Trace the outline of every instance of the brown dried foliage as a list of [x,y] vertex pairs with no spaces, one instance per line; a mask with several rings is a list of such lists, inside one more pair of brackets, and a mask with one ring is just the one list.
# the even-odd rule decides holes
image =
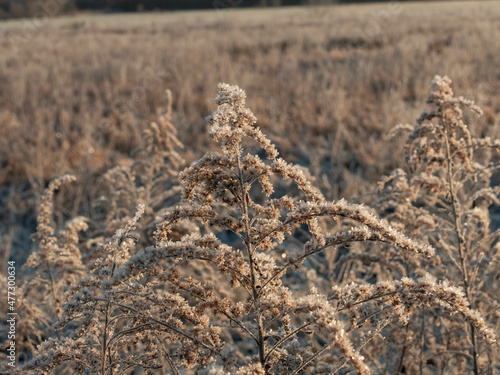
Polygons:
[[[365,207],[341,200],[330,202],[311,184],[303,170],[281,159],[276,148],[256,125],[256,118],[245,105],[246,94],[236,86],[218,84],[217,111],[207,118],[210,137],[220,145],[221,151],[210,152],[180,173],[183,203],[168,209],[157,226],[151,247],[139,237],[147,234],[140,221],[147,209],[157,210],[155,190],[136,186],[128,191],[143,194],[133,218],[127,210],[127,222],[97,248],[98,258],[89,263],[86,274],[66,288],[66,302],[55,326],[61,333],[40,346],[34,358],[22,370],[47,374],[66,368],[94,374],[119,374],[142,370],[149,373],[322,374],[343,373],[351,369],[360,374],[373,373],[383,362],[379,341],[380,333],[393,331],[400,324],[413,328],[409,323],[414,314],[434,314],[441,319],[470,327],[472,336],[486,345],[495,341],[495,335],[477,309],[481,310],[470,284],[455,286],[442,279],[441,266],[446,264],[441,241],[431,241],[429,237],[412,239]],[[395,258],[404,258],[407,272],[370,283],[360,279],[353,283],[340,283],[325,291],[323,282],[310,287],[299,284],[315,272],[308,261],[319,254],[353,245],[352,257],[359,248],[373,255],[372,263],[385,258],[378,253],[380,246]],[[459,105],[472,103],[454,98],[445,90],[449,81],[436,78],[430,100],[438,104],[438,110],[422,117],[418,127],[425,127],[424,122],[436,118],[445,126],[444,136],[437,137],[448,145],[444,152],[454,157],[440,161],[467,162],[471,147],[480,146],[468,134],[460,118]],[[51,211],[52,185],[46,193],[39,228],[41,242],[31,264],[49,263],[47,254],[55,240],[53,227],[46,223]],[[420,142],[414,152],[412,136],[408,144],[408,160],[414,160],[411,171],[420,170],[418,160],[431,158],[429,177],[437,168],[434,155],[442,152],[435,142]],[[156,173],[162,176],[162,164],[173,155],[168,146],[150,149],[151,164],[140,169],[150,187]],[[170,129],[154,133],[154,124],[146,140],[157,139],[153,144],[165,144]],[[456,126],[464,141],[446,136]],[[415,231],[389,216],[389,220],[405,230]],[[436,259],[434,247],[438,250],[437,261],[425,268],[425,259]],[[473,194],[476,201],[487,199],[491,194]],[[189,228],[189,233],[179,237],[178,227]],[[388,202],[386,193],[381,193],[381,207]],[[56,265],[60,273],[68,267],[60,263]],[[475,171],[476,164],[470,162],[470,171]],[[464,272],[468,280],[473,280],[472,274]],[[388,343],[386,357],[393,348]],[[440,282],[428,273],[439,275]],[[64,247],[73,248],[71,240]],[[74,251],[75,263],[80,256]],[[299,235],[307,232],[307,240]],[[333,218],[338,224],[330,227]]]

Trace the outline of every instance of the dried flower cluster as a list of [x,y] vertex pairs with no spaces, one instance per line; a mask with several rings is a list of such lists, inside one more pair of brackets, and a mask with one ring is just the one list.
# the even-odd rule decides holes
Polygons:
[[81,261],[81,255],[78,246],[79,241],[78,232],[85,231],[88,227],[83,217],[77,217],[67,222],[63,230],[57,231],[53,222],[53,199],[54,191],[64,183],[74,181],[75,177],[67,175],[52,182],[46,190],[42,198],[38,217],[36,238],[39,242],[37,251],[31,254],[24,267],[32,267],[42,277],[34,277],[30,283],[30,287],[50,297],[51,300],[45,301],[55,306],[58,316],[61,309],[61,298],[66,286],[74,283],[84,274],[84,267]]
[[[435,223],[433,214],[410,227],[390,214],[383,221],[369,208],[342,200],[330,202],[312,185],[304,171],[280,158],[277,149],[256,125],[255,115],[245,106],[246,94],[236,86],[219,84],[215,113],[207,118],[209,136],[221,146],[220,152],[210,152],[181,172],[182,202],[174,207],[160,207],[165,201],[162,190],[171,183],[172,168],[181,165],[175,149],[180,147],[171,126],[170,108],[160,125],[153,124],[146,134],[145,157],[131,167],[110,172],[107,178],[116,182],[116,194],[137,205],[133,215],[130,206],[119,208],[119,197],[114,201],[112,219],[104,221],[116,231],[100,244],[83,274],[78,246],[78,231],[86,228],[83,221],[70,221],[58,234],[51,223],[53,191],[62,181],[53,182],[44,196],[38,229],[39,246],[28,265],[49,267],[46,276],[56,306],[64,290],[66,298],[54,327],[60,332],[44,342],[22,371],[45,374],[68,371],[93,374],[159,373],[188,374],[297,374],[373,373],[381,363],[378,350],[370,350],[383,334],[399,324],[413,328],[411,317],[431,313],[456,325],[467,325],[476,341],[494,343],[496,335],[482,316],[488,314],[473,296],[488,288],[470,284],[472,249],[466,247],[455,259],[465,279],[458,287],[443,279],[443,267],[449,263],[443,254],[455,254],[452,241],[447,248],[431,236],[409,238],[404,232],[426,231],[425,223]],[[435,79],[430,99],[439,109],[422,117],[407,146],[407,161],[411,171],[423,185],[411,191],[414,182],[401,171],[385,181],[383,189],[400,182],[400,188],[392,197],[384,190],[378,207],[385,213],[395,203],[394,216],[403,197],[414,210],[425,210],[425,204],[410,205],[412,198],[454,185],[451,195],[439,199],[454,205],[460,187],[458,177],[443,185],[438,169],[444,165],[450,172],[460,161],[469,166],[463,173],[478,171],[470,152],[480,145],[468,133],[461,120],[460,104],[473,105],[463,99],[453,99],[446,79]],[[386,272],[388,278],[367,282],[368,278],[331,285],[329,278],[313,285],[318,276],[311,260],[327,251],[352,248],[347,256],[372,263],[392,257],[407,268],[399,273]],[[474,193],[474,210],[487,207],[493,191],[482,193],[490,184],[482,174],[475,180],[486,184]],[[481,235],[486,229],[480,219],[461,236]],[[168,208],[157,225],[151,240],[143,239],[161,209]],[[57,289],[52,278],[57,271],[65,284]],[[450,225],[472,216],[464,211]],[[446,127],[429,129],[434,118]],[[465,229],[462,225],[454,233],[444,232],[442,240]],[[188,233],[180,236],[179,227],[190,228]],[[430,169],[420,167],[423,159]],[[444,212],[439,219],[449,220]]]
[[141,233],[140,240],[147,244],[151,244],[150,240],[154,231],[155,221],[159,219],[161,210],[173,204],[179,193],[176,175],[183,162],[177,151],[183,147],[176,137],[177,130],[172,123],[172,92],[168,89],[165,94],[167,102],[166,112],[158,115],[158,121],[151,123],[143,133],[143,145],[131,152],[135,159],[126,165],[113,168],[106,172],[103,177],[106,193],[93,204],[105,213],[105,217],[99,220],[105,222],[105,228],[97,228],[100,233],[110,235],[123,226],[134,216],[135,208],[140,204],[145,204],[145,211],[141,219]]
[[[405,169],[398,169],[381,181],[374,207],[394,226],[434,246],[437,255],[430,262],[416,257],[402,256],[387,249],[390,253],[385,263],[399,263],[385,276],[392,277],[409,276],[429,272],[441,278],[446,278],[463,289],[466,302],[486,317],[489,325],[498,329],[500,301],[499,276],[499,230],[491,223],[490,210],[499,205],[499,187],[493,185],[492,175],[499,170],[498,159],[500,141],[487,138],[474,138],[464,120],[462,106],[477,114],[483,113],[472,101],[454,97],[449,77],[436,76],[431,85],[431,93],[427,101],[434,107],[431,111],[424,111],[418,120],[416,126],[400,125],[393,130],[393,135],[403,131],[409,131],[405,146]],[[425,313],[409,327],[399,348],[401,355],[399,367],[405,366],[410,372],[418,371],[422,372],[424,367],[445,373],[456,373],[456,364],[460,362],[464,372],[471,371],[475,373],[494,373],[500,369],[498,345],[482,340],[483,334],[478,334],[476,325],[466,318],[467,326],[462,321],[450,320],[445,314]]]

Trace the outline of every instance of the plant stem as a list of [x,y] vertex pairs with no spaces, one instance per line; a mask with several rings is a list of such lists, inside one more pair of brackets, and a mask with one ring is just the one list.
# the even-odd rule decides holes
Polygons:
[[[259,292],[256,281],[254,267],[253,248],[250,235],[251,233],[248,205],[249,196],[247,191],[245,188],[243,178],[243,174],[241,166],[240,154],[238,153],[237,157],[238,175],[238,179],[240,187],[243,216],[245,223],[245,230],[246,234],[245,239],[245,243],[248,255],[251,278],[251,282],[253,297],[253,303],[255,307],[259,296]],[[257,316],[258,331],[257,340],[259,352],[259,359],[262,367],[265,371],[266,375],[270,373],[266,367],[266,358],[264,338],[265,336],[265,331],[262,317],[259,313]]]
[[[458,245],[459,257],[461,262],[462,274],[466,296],[470,306],[472,309],[472,303],[470,295],[468,274],[467,271],[464,251],[465,241],[461,228],[458,211],[458,205],[453,179],[452,166],[453,162],[451,158],[450,146],[448,138],[449,134],[445,127],[446,162],[447,162],[447,175],[450,195],[452,203],[452,210],[454,219],[455,229],[458,241]],[[469,324],[471,331],[471,336],[473,357],[474,373],[475,375],[479,375],[479,371],[477,361],[477,350],[475,336],[475,329],[473,325]],[[440,119],[444,128],[445,126],[443,119]]]
[[105,315],[105,323],[103,335],[102,350],[102,364],[101,369],[102,375],[105,375],[106,365],[106,361],[107,357],[106,355],[107,343],[108,323],[109,319],[109,315],[110,303],[108,302],[106,306]]
[[421,348],[420,352],[419,371],[419,375],[423,375],[424,357],[425,334],[425,313],[423,310],[422,313],[421,320],[422,318],[421,327]]
[[404,339],[403,346],[400,357],[398,365],[396,374],[402,373],[401,372],[403,367],[405,354],[407,346],[407,342],[409,326],[409,323],[407,323],[406,326]]
[[52,295],[56,305],[56,309],[57,315],[59,318],[60,306],[60,302],[59,298],[57,298],[55,291],[55,287],[53,277],[51,271],[50,264],[47,262],[45,262],[49,278],[50,286]]

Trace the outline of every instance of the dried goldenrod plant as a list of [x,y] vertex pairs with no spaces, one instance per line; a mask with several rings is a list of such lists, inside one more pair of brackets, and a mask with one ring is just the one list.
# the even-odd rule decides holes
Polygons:
[[[123,284],[113,287],[113,281],[119,273],[120,267],[126,263],[137,240],[133,232],[138,221],[145,209],[144,205],[140,205],[135,216],[131,219],[124,229],[120,230],[110,239],[101,245],[100,253],[106,254],[90,266],[87,274],[70,288],[66,296],[68,300],[64,307],[63,315],[56,324],[56,328],[72,326],[72,334],[68,337],[52,339],[43,343],[39,349],[39,355],[24,367],[24,371],[33,370],[47,375],[53,369],[70,361],[73,369],[81,373],[102,374],[113,374],[128,373],[134,368],[141,368],[149,370],[160,369],[164,363],[175,368],[164,341],[176,342],[184,355],[176,358],[179,363],[202,364],[202,358],[209,359],[212,353],[212,329],[206,329],[208,319],[204,316],[198,316],[190,305],[179,296],[165,290],[155,289],[156,284],[165,282],[166,275],[157,275],[157,281],[142,285]],[[175,272],[168,276],[175,278]],[[185,325],[193,325],[186,329]],[[184,324],[184,319],[190,323]]]
[[[499,274],[500,248],[498,222],[493,224],[489,212],[500,204],[499,197],[500,187],[494,185],[493,174],[499,171],[498,156],[500,141],[487,138],[475,138],[464,120],[462,106],[480,115],[482,110],[472,102],[461,97],[454,97],[449,77],[436,76],[432,82],[430,95],[427,101],[433,106],[432,110],[423,112],[415,126],[399,125],[391,131],[394,135],[403,131],[409,131],[405,146],[405,169],[397,169],[380,182],[375,207],[392,225],[433,246],[438,254],[430,261],[384,249],[386,263],[396,264],[389,273],[396,275],[416,275],[427,271],[441,278],[446,278],[463,289],[467,304],[481,313],[498,336],[500,303]],[[423,314],[406,328],[404,338],[400,343],[400,357],[396,367],[399,372],[404,367],[412,373],[423,373],[427,369],[451,374],[472,372],[476,374],[500,372],[498,344],[493,344],[477,332],[476,326],[435,311]]]
[[[65,334],[42,344],[36,357],[23,368],[46,374],[61,366],[68,365],[76,371],[102,375],[129,373],[133,371],[212,374],[332,374],[350,368],[361,374],[371,373],[363,348],[394,320],[407,324],[413,313],[427,308],[444,310],[447,314],[458,315],[487,340],[492,341],[496,338],[478,312],[470,308],[466,293],[461,289],[427,275],[380,281],[374,284],[356,283],[335,286],[330,292],[322,293],[316,288],[296,287],[307,259],[330,248],[357,243],[380,243],[420,257],[430,257],[435,253],[432,247],[407,237],[363,206],[351,204],[343,200],[329,203],[311,184],[301,169],[281,159],[275,147],[255,125],[257,119],[245,106],[246,94],[236,86],[218,84],[217,110],[208,119],[210,137],[220,144],[222,151],[209,153],[179,174],[183,189],[183,204],[169,210],[158,225],[154,236],[155,244],[142,250],[137,248],[136,225],[146,207],[139,205],[136,215],[110,239],[101,245],[101,257],[90,266],[86,275],[70,287],[58,326]],[[355,224],[349,229],[332,233],[326,232],[320,223],[326,217]],[[197,229],[179,239],[171,231],[184,221],[194,222]],[[304,226],[311,236],[298,247],[287,246]],[[296,186],[296,196],[274,188],[284,179]],[[199,263],[207,268],[195,267]]]
[[[55,334],[51,327],[55,319],[61,315],[64,302],[63,295],[69,287],[84,275],[85,269],[82,263],[79,247],[79,232],[88,229],[85,219],[81,217],[74,218],[66,222],[63,228],[58,229],[54,221],[54,207],[53,200],[55,192],[61,185],[76,180],[73,176],[66,175],[50,183],[41,198],[39,214],[37,220],[37,231],[34,237],[36,244],[35,250],[28,259],[23,268],[29,276],[24,279],[17,285],[15,310],[17,314],[16,329],[16,336],[17,362],[26,362],[39,344],[49,335]],[[2,285],[7,286],[7,278],[1,278]],[[9,311],[6,307],[4,311]]]
[[23,268],[30,267],[34,269],[37,276],[31,278],[28,289],[34,289],[38,293],[47,296],[46,301],[49,305],[54,306],[56,313],[60,315],[63,302],[61,298],[68,286],[76,282],[84,273],[84,267],[81,260],[81,254],[78,246],[79,242],[78,232],[86,230],[88,226],[83,217],[77,217],[67,222],[62,230],[57,231],[53,218],[53,200],[54,192],[64,183],[76,180],[73,176],[66,175],[50,183],[42,196],[39,214],[37,220],[37,231],[35,238],[38,242],[36,250],[29,257]]
[[[94,203],[95,209],[103,212],[105,217],[96,221],[104,221],[106,229],[105,234],[111,235],[118,229],[123,227],[134,215],[135,208],[140,204],[145,204],[145,211],[141,219],[140,225],[142,229],[140,239],[145,244],[150,244],[155,227],[155,221],[161,218],[161,210],[173,204],[175,199],[178,199],[179,191],[176,176],[183,162],[178,152],[183,146],[176,137],[177,131],[172,122],[172,94],[170,90],[166,90],[166,112],[158,114],[158,120],[152,123],[144,130],[143,135],[142,145],[132,152],[133,159],[125,165],[115,167],[107,171],[103,176],[105,193]],[[103,233],[103,228],[96,228],[98,232]]]

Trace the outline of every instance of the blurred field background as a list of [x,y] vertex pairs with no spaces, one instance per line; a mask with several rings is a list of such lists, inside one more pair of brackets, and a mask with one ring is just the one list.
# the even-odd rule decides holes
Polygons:
[[204,11],[112,14],[77,14],[45,19],[31,18],[0,22],[0,251],[3,268],[9,256],[23,264],[32,245],[30,234],[34,232],[37,200],[50,180],[68,173],[76,175],[79,181],[71,186],[73,191],[59,195],[56,210],[62,219],[79,214],[93,218],[93,203],[100,195],[99,177],[112,166],[131,164],[131,152],[140,144],[142,132],[165,106],[164,90],[172,90],[174,123],[185,146],[183,156],[186,164],[198,159],[211,145],[206,137],[204,117],[213,112],[217,82],[237,84],[248,93],[248,105],[258,117],[258,124],[277,146],[285,159],[308,168],[328,199],[345,197],[351,200],[369,191],[379,177],[402,164],[402,145],[386,140],[386,132],[398,123],[414,123],[429,92],[429,84],[435,74],[447,75],[452,79],[455,92],[477,101],[486,113],[478,120],[471,119],[472,132],[479,137],[500,135],[500,2],[464,2],[386,3],[253,9],[226,7]]

